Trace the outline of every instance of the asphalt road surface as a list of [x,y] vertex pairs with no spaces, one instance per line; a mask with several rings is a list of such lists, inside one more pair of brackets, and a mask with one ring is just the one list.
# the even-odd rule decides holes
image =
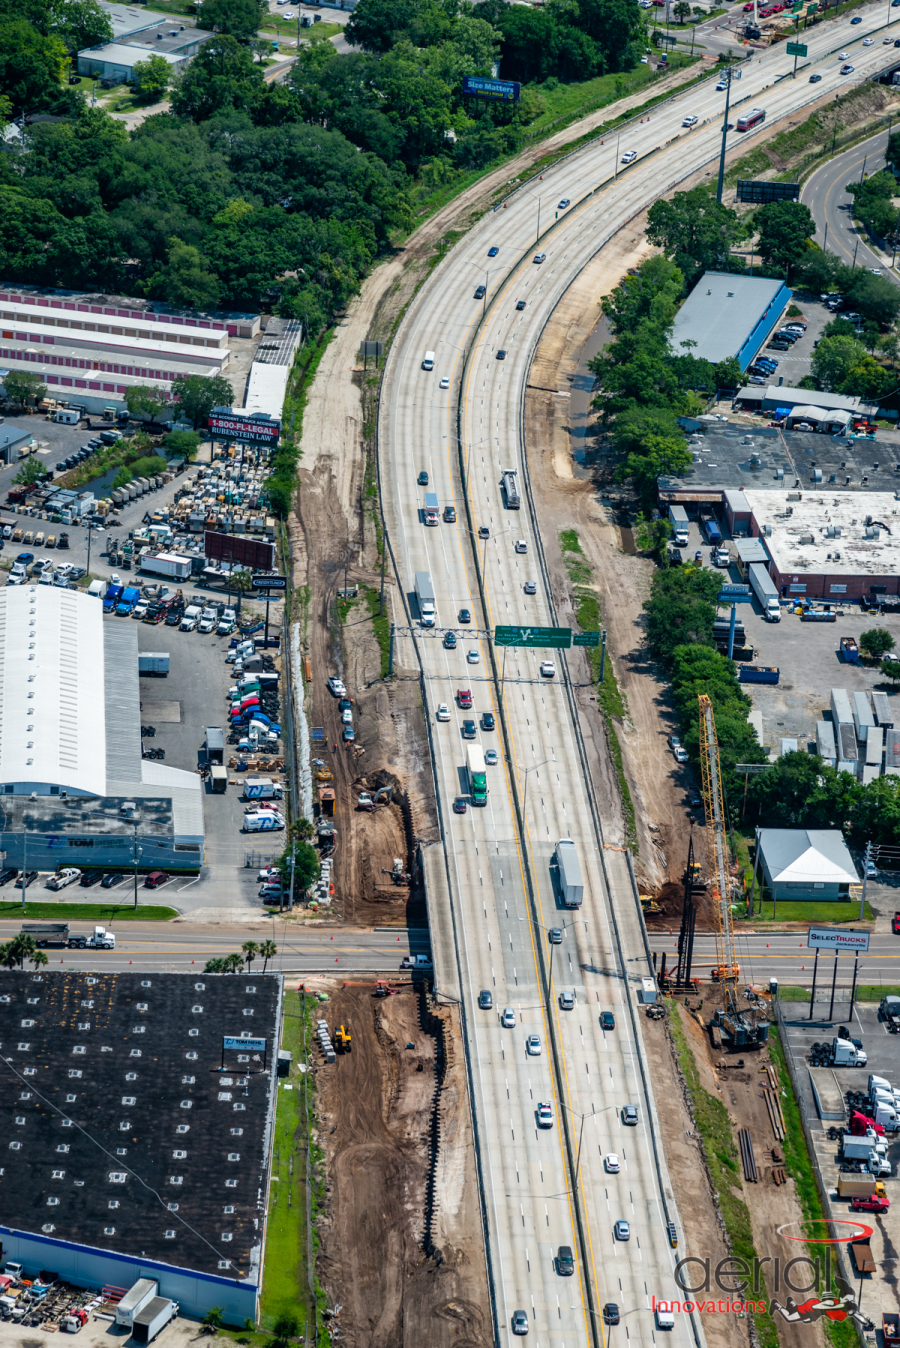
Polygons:
[[[741,968],[741,987],[751,984],[764,991],[771,977],[788,986],[811,986],[815,951],[807,947],[805,931],[752,935],[740,933],[737,938],[737,953]],[[900,984],[900,936],[872,933],[869,951],[859,957],[858,983],[870,985]],[[717,963],[715,943],[713,935],[695,935],[693,969],[695,976],[706,978],[710,967]],[[660,955],[667,954],[667,969],[677,962],[678,928],[670,935],[650,933],[650,949]],[[853,976],[853,956],[841,954],[837,979],[840,986],[849,986]],[[819,961],[819,982],[826,975],[830,984],[834,960],[827,952],[821,951]]]
[[[816,224],[816,240],[838,256],[843,263],[863,267],[882,268],[884,274],[900,285],[900,278],[868,244],[866,230],[856,225],[852,215],[852,198],[846,190],[847,183],[860,180],[863,174],[868,176],[885,168],[885,153],[889,133],[887,129],[826,163],[809,178],[801,191],[801,199],[810,209]],[[895,59],[900,58],[900,51],[885,48]]]

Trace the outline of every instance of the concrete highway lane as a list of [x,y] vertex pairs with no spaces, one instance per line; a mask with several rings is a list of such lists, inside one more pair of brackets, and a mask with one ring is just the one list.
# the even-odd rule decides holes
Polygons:
[[[648,1348],[656,1341],[650,1297],[674,1295],[674,1258],[664,1224],[678,1217],[660,1148],[635,1009],[635,983],[646,969],[639,918],[623,853],[603,846],[570,699],[566,658],[549,650],[496,651],[496,680],[489,635],[496,623],[553,626],[554,613],[541,562],[540,532],[529,508],[522,408],[532,357],[545,321],[579,270],[631,215],[718,155],[724,99],[713,78],[608,137],[597,138],[512,194],[453,247],[411,303],[390,351],[379,411],[379,460],[385,517],[409,626],[397,632],[397,659],[406,669],[421,664],[444,846],[425,850],[437,988],[462,1002],[497,1329],[508,1334],[514,1310],[526,1310],[533,1343],[561,1345],[600,1341],[595,1315],[607,1300],[620,1304],[631,1339]],[[885,18],[882,5],[865,10],[858,28],[843,18],[809,36],[810,56],[823,82],[785,78],[793,62],[778,47],[745,64],[733,114],[763,106],[770,122],[846,85],[837,52],[851,49],[858,79],[887,60],[886,49],[861,45]],[[586,883],[582,908],[566,911],[559,903],[551,870],[557,840],[575,839]],[[487,806],[472,807],[465,765],[469,732],[500,761],[488,768]],[[428,571],[435,591],[436,626],[423,628],[414,592],[416,572]],[[507,510],[499,480],[509,467],[518,470],[523,508]],[[679,1316],[671,1348],[702,1344],[703,1326]],[[424,525],[424,491],[455,510],[455,521]],[[564,929],[562,943],[553,947],[553,986],[546,1003],[542,992],[550,926]],[[561,1279],[555,1257],[561,1243],[576,1253],[577,1277]],[[550,1103],[555,1126],[539,1130],[534,1113],[541,1100]],[[631,1222],[631,1239],[617,1242],[612,1228],[619,1218]],[[638,1128],[623,1125],[623,1105],[638,1104]],[[733,131],[728,146],[752,145],[753,136]],[[617,1153],[621,1172],[608,1173],[603,1157]],[[540,660],[554,658],[555,676],[541,677]],[[618,158],[634,149],[637,161],[621,172]],[[602,1011],[613,1011],[615,1029],[601,1029]],[[499,1020],[505,1006],[516,1018],[508,1029]],[[538,1036],[539,1053],[525,1051],[530,1034]],[[573,1009],[562,1009],[562,991],[574,994]],[[434,369],[422,369],[426,351],[435,351]],[[462,707],[458,691],[471,692],[472,709]],[[491,1008],[478,1006],[481,991],[491,993]],[[450,719],[435,718],[442,702]],[[571,1145],[561,1135],[565,1116]]]
[[[838,256],[844,264],[870,268],[880,267],[884,274],[900,285],[900,278],[868,244],[865,229],[856,225],[852,213],[852,197],[846,190],[846,185],[885,168],[885,153],[889,133],[886,127],[882,132],[829,161],[808,178],[801,192],[801,200],[811,209],[817,228],[816,241]],[[900,58],[900,53],[891,47],[893,59]]]
[[[193,968],[202,969],[208,959],[240,951],[244,941],[275,940],[279,953],[269,964],[269,969],[284,974],[326,972],[340,977],[342,973],[363,972],[387,976],[400,975],[400,960],[409,953],[424,953],[428,948],[428,935],[426,930],[354,931],[343,928],[307,930],[273,916],[257,928],[199,926],[117,922],[108,926],[117,936],[116,950],[98,952],[50,947],[46,949],[51,968],[115,971],[130,969],[180,973]],[[21,923],[0,922],[0,941],[6,941],[20,931]],[[90,933],[90,923],[71,923],[73,933]],[[254,960],[252,970],[262,971],[262,960]]]

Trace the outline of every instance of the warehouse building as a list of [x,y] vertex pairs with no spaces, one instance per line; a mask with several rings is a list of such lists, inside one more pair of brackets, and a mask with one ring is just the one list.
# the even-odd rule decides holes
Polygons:
[[197,53],[202,45],[214,37],[214,33],[181,23],[179,17],[161,19],[155,15],[151,23],[140,19],[132,20],[133,28],[124,23],[114,25],[114,41],[79,51],[78,56],[78,73],[114,85],[134,82],[134,64],[147,61],[151,55],[160,55],[174,70],[182,70]]
[[0,360],[5,372],[27,370],[41,377],[54,397],[65,398],[91,412],[102,412],[108,405],[118,410],[125,408],[124,395],[128,387],[151,384],[168,397],[173,380],[190,375],[216,375],[243,378],[243,370],[235,370],[235,339],[255,337],[261,330],[260,315],[177,311],[160,304],[138,299],[0,284]]
[[676,315],[671,346],[680,355],[683,342],[692,342],[688,353],[716,364],[729,357],[736,357],[742,370],[746,370],[780,319],[794,293],[781,281],[725,273],[705,272]]
[[183,1313],[200,1316],[217,1304],[232,1325],[256,1318],[265,1235],[281,1009],[281,981],[278,977],[68,972],[0,972],[0,1034],[4,1088],[0,1105],[0,1234],[4,1259],[22,1263],[28,1275],[51,1268],[63,1279],[92,1289],[127,1289],[143,1278],[158,1280],[160,1296],[177,1300]]
[[801,900],[832,901],[850,898],[851,886],[859,885],[859,878],[850,853],[839,830],[815,830],[763,828],[757,834],[759,855],[763,877],[775,900]]
[[842,435],[854,419],[877,415],[877,406],[864,403],[860,398],[844,395],[777,384],[766,386],[743,386],[734,404],[741,410],[767,415],[784,424],[789,431],[799,427],[833,435]]
[[0,589],[0,826],[6,866],[51,871],[68,864],[109,869],[154,869],[197,872],[202,864],[204,836],[202,788],[199,776],[142,757],[137,634],[132,624],[104,623],[101,602],[91,596],[54,587],[23,586]]

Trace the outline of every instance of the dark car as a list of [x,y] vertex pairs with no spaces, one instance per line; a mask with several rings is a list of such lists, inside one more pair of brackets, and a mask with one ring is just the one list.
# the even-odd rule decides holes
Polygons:
[[484,285],[479,285],[475,290],[474,294],[474,298],[479,299],[483,299],[485,295],[486,290]]
[[515,306],[517,311],[523,311],[526,306],[526,301],[520,299]]
[[69,538],[67,533],[61,533],[58,540],[57,547],[60,550],[68,550],[70,545],[69,542]]
[[155,889],[161,887],[171,878],[167,872],[160,870],[156,870],[149,873],[144,880],[144,887],[150,889]]
[[809,78],[809,83],[816,83],[821,81],[822,75],[818,73],[813,73]]
[[607,1011],[601,1013],[600,1018],[600,1025],[603,1030],[615,1030],[615,1024],[614,1013]]
[[488,257],[494,257],[498,255],[499,249],[497,246],[492,246],[488,251]]
[[123,880],[124,876],[120,873],[109,873],[104,875],[101,883],[101,887],[107,889],[114,887]]
[[16,556],[16,562],[26,566],[34,562],[34,554],[27,552],[22,552]]
[[617,1303],[606,1303],[603,1308],[603,1320],[609,1325],[618,1325],[620,1322],[620,1315]]
[[461,624],[467,624],[471,622],[471,612],[465,608],[459,609],[458,620]]
[[555,927],[549,929],[548,936],[549,942],[552,944],[562,944],[563,934],[562,929]]
[[557,1258],[557,1271],[560,1276],[573,1276],[575,1269],[574,1258],[572,1248],[562,1244],[558,1249]]
[[353,705],[353,699],[348,697],[344,697],[339,700],[338,707],[341,712],[348,710],[352,711]]
[[443,646],[447,649],[455,649],[457,646],[457,636],[451,631],[447,631],[444,635],[443,642]]
[[80,878],[80,885],[84,887],[90,887],[102,880],[103,874],[101,870],[88,870],[83,872]]
[[426,470],[421,470],[418,476],[417,483],[421,486],[429,485],[429,476]]
[[497,353],[496,360],[505,360],[507,353],[505,349],[499,349]]
[[0,871],[0,886],[7,884],[18,876],[18,868],[5,868]]
[[490,990],[481,990],[478,999],[478,1005],[480,1009],[492,1009],[493,1003],[492,994]]
[[482,712],[481,721],[482,728],[486,731],[493,731],[495,728],[495,718],[493,713],[488,711]]
[[696,788],[690,788],[689,794],[690,796],[690,803],[692,808],[700,808],[702,804],[702,799],[699,792]]
[[479,539],[485,540],[490,537],[490,532],[488,526],[480,526],[478,530],[478,535]]
[[444,509],[443,516],[444,522],[456,522],[456,514],[455,507],[451,505],[447,505]]
[[464,719],[462,723],[462,737],[468,739],[475,739],[476,735],[476,724],[474,720],[470,719]]
[[38,878],[38,872],[35,870],[29,870],[17,879],[15,885],[16,888],[26,888]]
[[467,801],[466,797],[456,797],[454,800],[453,809],[455,813],[464,814],[467,812]]

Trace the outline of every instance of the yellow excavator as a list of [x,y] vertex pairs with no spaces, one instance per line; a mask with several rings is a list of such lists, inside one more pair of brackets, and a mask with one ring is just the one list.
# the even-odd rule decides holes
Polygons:
[[335,1047],[338,1052],[349,1052],[351,1049],[351,1034],[348,1026],[340,1025],[335,1028],[333,1039]]

